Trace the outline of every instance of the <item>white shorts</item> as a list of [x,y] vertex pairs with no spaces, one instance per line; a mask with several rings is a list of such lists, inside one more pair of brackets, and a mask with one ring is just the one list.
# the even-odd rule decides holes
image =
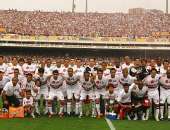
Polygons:
[[44,89],[40,89],[40,98],[41,96],[46,97],[48,94],[48,88]]
[[160,103],[163,104],[166,102],[167,99],[167,103],[170,104],[170,89],[168,89],[160,88]]
[[103,91],[101,91],[97,90],[99,91],[95,91],[95,99],[100,99],[101,94],[102,95],[104,99],[105,93],[106,91],[101,90]]
[[67,99],[73,99],[73,94],[75,98],[75,99],[79,99],[80,97],[80,92],[79,88],[75,89],[77,88],[71,89],[73,88],[67,88],[66,92],[67,94]]
[[80,100],[85,100],[88,95],[89,97],[89,99],[93,100],[95,95],[94,96],[94,92],[92,91],[86,91],[82,90],[80,94]]
[[63,91],[50,91],[48,97],[47,95],[46,100],[54,100],[52,99],[57,98],[57,100],[61,100],[59,101],[64,100],[64,96],[62,92]]
[[151,103],[152,101],[152,99],[155,104],[159,104],[159,94],[158,90],[154,90],[152,91],[148,91],[148,98],[150,101]]

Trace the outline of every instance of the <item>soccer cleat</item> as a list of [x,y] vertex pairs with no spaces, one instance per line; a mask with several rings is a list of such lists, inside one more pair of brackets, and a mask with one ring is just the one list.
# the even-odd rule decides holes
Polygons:
[[142,116],[142,120],[145,121],[146,120],[145,115],[144,113]]
[[35,115],[33,113],[31,114],[32,118],[35,118]]
[[127,119],[130,120],[131,120],[130,116],[128,115],[127,114]]
[[157,121],[160,121],[158,117],[155,117],[156,122]]
[[59,113],[59,117],[62,118],[64,115],[64,113]]
[[160,117],[160,121],[163,121],[165,119],[162,117]]

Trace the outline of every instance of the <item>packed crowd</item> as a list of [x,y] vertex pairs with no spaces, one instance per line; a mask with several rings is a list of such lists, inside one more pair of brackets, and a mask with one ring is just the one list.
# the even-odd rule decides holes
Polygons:
[[[16,107],[23,106],[25,111],[25,116],[31,115],[34,118],[43,114],[50,116],[48,117],[55,116],[79,116],[77,117],[90,116],[100,118],[105,115],[107,116],[110,112],[116,114],[118,119],[123,119],[126,117],[130,120],[148,120],[150,116],[150,108],[154,107],[154,116],[156,121],[167,119],[166,115],[168,115],[168,119],[170,119],[170,62],[166,59],[164,60],[160,58],[156,59],[130,59],[127,55],[122,61],[112,58],[106,61],[104,60],[92,58],[58,58],[54,59],[48,58],[38,58],[33,60],[29,57],[25,59],[21,57],[8,57],[0,56],[0,88],[3,101],[3,108],[8,109],[10,105]],[[43,106],[43,110],[40,110],[40,106]]]
[[5,27],[7,33],[19,34],[26,35],[48,35],[46,36],[52,35],[63,36],[67,35],[72,36],[88,36],[92,37],[99,36],[124,37],[128,37],[132,38],[137,37],[137,38],[144,37],[148,37],[152,36],[152,33],[157,32],[170,32],[170,15],[168,14],[160,13],[160,11],[152,10],[140,15],[135,15],[123,13],[109,13],[111,14],[105,13],[82,13],[60,12],[52,12],[30,11],[25,11],[9,10],[3,11],[5,10],[0,10],[0,26]]

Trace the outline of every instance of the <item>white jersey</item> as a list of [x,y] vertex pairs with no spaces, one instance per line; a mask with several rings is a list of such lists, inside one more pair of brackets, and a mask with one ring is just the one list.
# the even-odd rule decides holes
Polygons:
[[33,98],[34,97],[30,97],[28,100],[25,96],[25,98],[23,98],[23,107],[28,106],[33,106],[34,103]]
[[135,93],[137,97],[142,98],[147,95],[148,90],[149,89],[145,86],[144,85],[142,89],[139,89],[138,85],[134,83],[130,86],[132,88],[132,92],[134,92]]
[[122,70],[126,68],[129,70],[132,66],[135,66],[132,64],[126,65],[128,64],[124,63],[121,65]]
[[4,64],[0,65],[0,71],[4,72],[5,73],[7,69],[8,65],[7,67],[7,64],[3,63]]
[[3,89],[6,84],[7,83],[11,80],[7,77],[5,76],[3,76],[1,80],[0,78],[0,89]]
[[54,77],[52,75],[48,81],[48,86],[50,87],[50,91],[62,90],[63,82],[64,82],[64,78],[63,77],[59,75],[57,79],[54,79]]
[[108,77],[110,75],[110,71],[111,70],[107,69],[103,71],[103,75],[104,77]]
[[19,74],[22,75],[23,75],[22,67],[19,65],[18,64],[14,66],[12,63],[9,63],[8,67],[7,68],[6,75],[12,75],[14,73],[14,69],[18,69],[19,70]]
[[116,75],[119,76],[122,74],[122,68],[121,67],[117,68],[116,67],[115,65],[114,67],[116,70]]
[[159,81],[161,85],[160,84],[161,88],[162,88],[170,90],[170,78],[167,78],[167,75],[162,75],[164,76],[161,76]]
[[127,94],[124,90],[124,89],[120,92],[118,96],[117,101],[121,103],[131,103],[131,93],[132,89],[129,88],[129,92],[128,90]]
[[153,79],[151,76],[152,75],[148,75],[144,80],[144,84],[148,87],[148,91],[158,90],[159,77],[158,73]]
[[54,69],[54,65],[53,67],[52,65],[48,67],[49,66],[45,65],[44,70],[44,74],[49,76],[50,74],[51,76]]
[[95,83],[95,91],[105,91],[106,89],[107,83],[108,85],[108,80],[106,78],[102,77],[102,79],[98,79],[98,76],[96,76]]
[[25,63],[22,68],[24,73],[24,74],[28,74],[29,73],[34,74],[36,70],[37,66],[34,64],[28,65],[30,64]]
[[18,84],[15,85],[17,86],[13,86],[12,80],[11,82],[8,82],[3,89],[3,91],[5,91],[7,96],[11,96],[15,95],[16,97],[20,97],[20,92],[22,91],[20,85]]
[[115,93],[113,93],[115,92],[111,93],[108,91],[106,91],[105,95],[105,99],[108,100],[109,100],[109,104],[111,104],[115,103],[116,98],[117,98]]
[[39,76],[38,74],[36,75],[34,75],[34,79],[37,80],[35,79],[39,79],[41,83],[41,85],[40,89],[42,90],[43,89],[47,89],[47,82],[48,76],[44,74],[43,76]]
[[90,77],[88,81],[85,80],[84,77],[81,77],[80,80],[80,85],[82,89],[82,91],[89,92],[89,91],[93,91],[94,82],[93,84],[90,79]]
[[76,75],[81,76],[84,74],[85,69],[82,65],[81,67],[78,68],[78,66],[75,72]]
[[71,88],[75,88],[78,87],[79,83],[78,85],[80,77],[76,75],[74,75],[71,77],[67,75],[68,76],[65,76],[66,83],[67,87],[71,89]]
[[120,85],[119,78],[118,76],[115,76],[113,79],[110,75],[108,78],[108,84],[112,84],[116,90],[119,89],[119,83]]
[[33,97],[37,97],[40,93],[40,87],[39,87],[35,85],[31,90],[31,94]]
[[[25,85],[27,81],[26,77],[22,75],[18,75],[18,84],[20,84],[22,89],[24,89]],[[12,81],[12,78],[14,78],[14,74],[13,74],[9,76],[8,76],[11,81]]]
[[124,75],[122,74],[119,79],[120,84],[123,86],[125,84],[129,84],[130,85],[134,82],[134,78],[133,77],[129,75],[126,77],[122,76]]
[[35,82],[33,81],[28,81],[30,82],[27,81],[25,85],[24,83],[24,89],[28,90],[32,90],[34,88],[35,84]]

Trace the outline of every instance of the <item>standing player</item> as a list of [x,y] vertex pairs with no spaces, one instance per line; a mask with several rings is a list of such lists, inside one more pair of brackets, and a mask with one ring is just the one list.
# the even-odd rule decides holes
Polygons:
[[33,62],[32,64],[32,60],[33,59],[29,58],[27,59],[27,63],[24,64],[22,68],[25,75],[29,73],[31,73],[33,76],[36,70],[36,66]]
[[64,82],[64,78],[60,75],[59,74],[58,70],[54,70],[53,73],[53,75],[48,79],[49,95],[47,99],[48,101],[48,110],[50,115],[49,116],[53,115],[52,108],[52,102],[56,96],[57,98],[60,103],[60,109],[58,114],[60,115],[58,116],[63,116],[64,102],[65,104],[64,100],[64,96],[62,90]]
[[[84,102],[85,102],[87,98],[91,101],[90,102],[91,104],[94,100],[94,93],[93,89],[94,85],[94,81],[93,77],[90,76],[90,72],[86,71],[85,70],[84,74],[80,79],[81,92],[80,95],[80,108],[79,106],[80,113],[80,117],[84,116],[83,115],[82,106]],[[92,115],[96,114],[95,113],[95,109],[93,106]]]
[[97,113],[97,117],[100,118],[101,114],[100,105],[101,102],[100,101],[101,97],[103,99],[105,95],[106,89],[107,84],[108,84],[107,80],[103,75],[103,70],[99,69],[97,71],[97,75],[95,79],[95,101]]
[[[147,76],[144,80],[144,84],[148,87],[148,98],[152,104],[152,100],[154,104],[153,104],[155,108],[155,117],[156,121],[159,121],[159,93],[158,89],[159,83],[158,85],[159,81],[159,74],[158,76],[157,71],[156,69],[152,69],[151,72],[151,74]],[[148,108],[146,115],[146,120],[148,120],[149,116],[149,110]]]
[[71,111],[71,103],[74,98],[75,98],[76,102],[75,110],[75,114],[78,115],[79,113],[79,101],[80,93],[79,80],[80,80],[79,76],[75,75],[72,68],[68,68],[68,73],[65,78],[67,95],[67,114],[70,115]]
[[44,113],[46,114],[48,111],[48,105],[46,103],[45,99],[48,95],[48,89],[47,82],[48,76],[45,74],[44,69],[45,68],[40,68],[39,67],[38,72],[35,76],[34,74],[34,78],[35,80],[39,79],[41,83],[40,88],[40,98],[44,98],[42,99],[43,101],[43,105],[45,108]]
[[165,74],[161,76],[159,81],[160,83],[160,119],[163,120],[164,118],[164,107],[166,102],[167,102],[168,110],[168,120],[170,120],[170,69],[168,69],[166,73],[167,74]]

